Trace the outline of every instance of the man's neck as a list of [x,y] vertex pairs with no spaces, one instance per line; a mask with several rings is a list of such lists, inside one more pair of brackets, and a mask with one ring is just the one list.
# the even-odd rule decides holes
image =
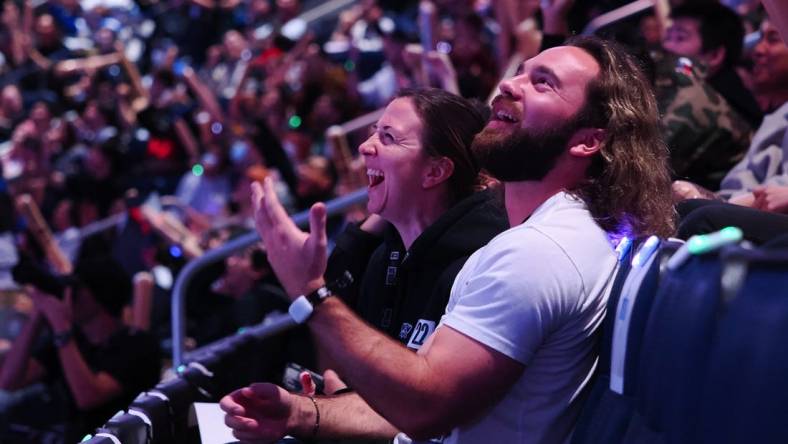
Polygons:
[[505,190],[505,205],[510,226],[513,227],[520,224],[526,219],[541,205],[552,196],[564,189],[565,187],[543,181],[525,181],[521,182],[507,182],[504,184]]
[[121,328],[121,324],[119,320],[105,313],[102,313],[97,315],[88,321],[80,325],[81,330],[87,338],[89,342],[95,345],[104,343]]

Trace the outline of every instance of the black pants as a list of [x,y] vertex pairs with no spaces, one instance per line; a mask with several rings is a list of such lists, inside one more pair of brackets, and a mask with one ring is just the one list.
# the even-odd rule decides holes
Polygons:
[[699,199],[691,199],[677,205],[680,221],[678,232],[678,238],[687,239],[693,235],[711,233],[719,230],[728,226],[734,226],[743,230],[744,238],[756,244],[761,245],[783,235],[788,234],[788,215],[773,213],[718,201]]

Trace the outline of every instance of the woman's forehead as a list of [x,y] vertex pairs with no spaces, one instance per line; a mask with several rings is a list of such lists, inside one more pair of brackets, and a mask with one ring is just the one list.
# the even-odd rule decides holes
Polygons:
[[391,129],[398,132],[416,131],[420,131],[421,127],[421,120],[412,101],[409,97],[399,97],[390,102],[383,114],[377,123],[378,129]]

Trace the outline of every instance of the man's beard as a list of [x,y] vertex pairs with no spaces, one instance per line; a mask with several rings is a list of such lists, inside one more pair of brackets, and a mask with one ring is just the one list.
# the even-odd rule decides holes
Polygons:
[[491,175],[502,182],[533,181],[542,180],[555,166],[558,159],[567,148],[570,139],[580,127],[580,119],[575,116],[569,121],[557,127],[537,131],[519,128],[510,133],[500,134],[500,130],[485,127],[482,131],[475,136],[472,145],[472,150],[482,168],[486,169]]

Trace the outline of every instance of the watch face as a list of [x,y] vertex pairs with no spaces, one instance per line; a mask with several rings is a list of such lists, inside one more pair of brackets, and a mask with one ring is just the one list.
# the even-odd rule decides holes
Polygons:
[[314,309],[313,305],[309,301],[305,296],[300,296],[290,304],[288,312],[295,322],[300,324],[305,322],[311,315]]
[[73,337],[71,331],[66,331],[64,332],[58,333],[53,336],[53,342],[56,347],[61,347],[69,343]]

